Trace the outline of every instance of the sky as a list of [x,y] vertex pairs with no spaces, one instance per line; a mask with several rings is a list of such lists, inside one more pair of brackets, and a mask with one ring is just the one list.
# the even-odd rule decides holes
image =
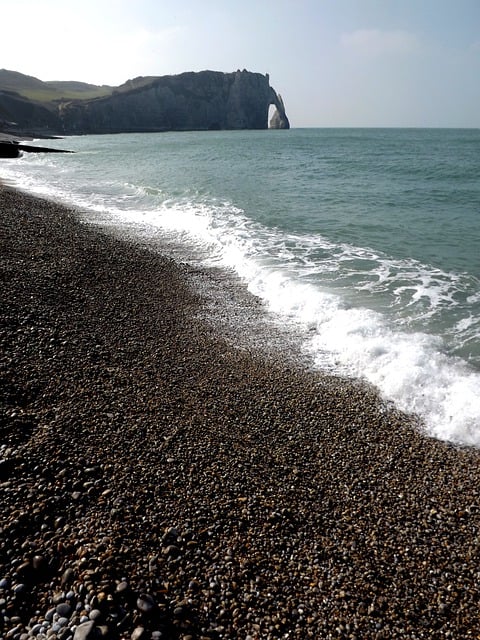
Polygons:
[[480,0],[8,0],[0,0],[0,66],[45,80],[76,80],[98,84],[117,85],[140,75],[164,75],[208,69],[228,72],[240,69],[270,74],[270,83],[283,98],[292,127],[480,127]]

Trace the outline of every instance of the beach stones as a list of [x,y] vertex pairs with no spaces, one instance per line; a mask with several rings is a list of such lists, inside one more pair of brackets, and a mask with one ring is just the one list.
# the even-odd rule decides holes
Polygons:
[[143,613],[147,615],[151,613],[155,607],[155,601],[151,595],[145,594],[141,594],[137,600],[137,608]]
[[68,617],[70,614],[72,610],[70,604],[66,603],[59,603],[56,608],[56,612],[59,616],[64,617]]
[[35,417],[33,430],[0,445],[0,458],[8,461],[8,476],[1,480],[0,624],[2,637],[46,640],[189,638],[259,638],[263,640],[319,638],[463,638],[478,632],[478,574],[479,488],[480,466],[478,453],[425,439],[402,415],[382,405],[370,389],[263,358],[259,349],[245,350],[231,345],[210,321],[193,282],[216,278],[213,272],[197,275],[154,253],[76,223],[61,207],[12,194],[6,201],[0,188],[3,221],[0,257],[6,274],[1,309],[5,330],[0,333],[2,388],[8,414],[26,412]]
[[98,638],[100,634],[98,632],[95,626],[95,621],[89,621],[78,625],[73,636],[73,640],[92,640]]
[[130,637],[131,639],[132,640],[145,640],[147,636],[147,633],[144,627],[136,627],[133,631]]
[[71,567],[67,569],[66,569],[61,578],[61,585],[63,588],[67,587],[73,583],[75,576],[74,571]]

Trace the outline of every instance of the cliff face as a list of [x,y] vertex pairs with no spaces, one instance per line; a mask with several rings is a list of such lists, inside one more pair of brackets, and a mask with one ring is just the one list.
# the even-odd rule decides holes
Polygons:
[[17,125],[25,130],[31,130],[59,131],[60,123],[57,113],[53,110],[46,107],[36,101],[30,100],[12,91],[0,90],[0,128],[11,127]]
[[62,102],[57,109],[63,133],[99,133],[137,131],[252,129],[268,129],[268,110],[271,103],[277,107],[274,128],[290,128],[282,101],[269,84],[269,77],[261,74],[242,71],[227,74],[219,72],[205,71],[197,73],[185,73],[175,76],[160,77],[129,90],[115,91],[110,96],[89,100]]
[[47,82],[15,72],[0,69],[0,128],[18,134],[48,135],[180,130],[267,129],[269,105],[274,105],[276,110],[270,122],[271,128],[290,128],[282,99],[269,84],[269,76],[245,71],[226,73],[207,71],[160,77],[142,77],[131,80],[118,87],[98,86],[74,82]]

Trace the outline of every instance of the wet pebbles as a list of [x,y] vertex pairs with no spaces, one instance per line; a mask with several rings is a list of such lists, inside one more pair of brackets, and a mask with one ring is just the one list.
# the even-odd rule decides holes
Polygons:
[[66,209],[0,187],[2,285],[0,451],[0,626],[2,637],[15,640],[129,638],[136,640],[190,639],[351,638],[364,639],[477,638],[480,631],[480,453],[427,439],[405,417],[383,406],[373,392],[349,381],[310,373],[231,346],[216,333],[199,311],[202,301],[189,284],[188,269],[130,242],[122,242],[78,222]]

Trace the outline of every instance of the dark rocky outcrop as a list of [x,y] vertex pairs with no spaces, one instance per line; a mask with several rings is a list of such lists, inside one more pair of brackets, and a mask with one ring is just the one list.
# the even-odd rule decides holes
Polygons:
[[22,154],[18,146],[15,142],[7,141],[0,141],[0,158],[15,158]]
[[[71,151],[47,147],[43,147],[35,145],[20,144],[17,140],[4,139],[0,139],[0,158],[18,158],[23,152],[42,153],[72,153]],[[0,138],[4,135],[0,133]]]
[[[277,108],[269,126],[273,128],[290,128],[282,99],[269,84],[269,75],[237,70],[234,74],[211,71],[189,72],[173,76],[137,78],[111,90],[107,95],[80,99],[67,96],[46,101],[31,98],[32,90],[39,96],[39,87],[28,76],[29,96],[20,95],[20,81],[17,73],[14,79],[17,92],[11,90],[12,84],[8,85],[8,90],[2,90],[2,78],[0,74],[0,119],[14,121],[20,129],[55,134],[75,134],[183,130],[264,129],[268,128],[268,111],[271,104]],[[84,85],[84,91],[96,89],[91,85]],[[59,90],[62,83],[55,83],[55,91]],[[72,83],[62,84],[71,91]]]

